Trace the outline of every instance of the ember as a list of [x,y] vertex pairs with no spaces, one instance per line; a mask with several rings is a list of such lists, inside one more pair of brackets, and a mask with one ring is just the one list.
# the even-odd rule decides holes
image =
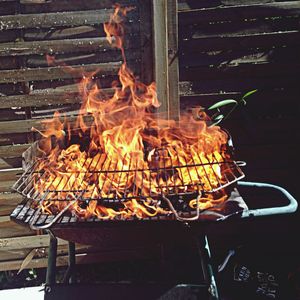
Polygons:
[[[208,209],[225,201],[227,197],[224,187],[244,177],[237,165],[232,161],[227,147],[228,135],[217,126],[208,126],[210,119],[206,115],[200,120],[195,120],[192,115],[183,114],[179,121],[163,119],[153,112],[159,105],[156,93],[155,83],[147,85],[139,81],[128,67],[123,46],[124,28],[122,23],[127,12],[133,8],[116,7],[115,12],[104,26],[108,41],[122,51],[123,63],[118,73],[120,86],[114,82],[112,86],[114,90],[113,96],[105,95],[101,89],[93,79],[94,74],[85,74],[79,86],[83,101],[77,120],[73,124],[67,123],[57,112],[52,120],[45,122],[46,129],[39,144],[43,157],[38,159],[30,175],[32,183],[26,190],[27,198],[43,200],[35,203],[44,213],[57,215],[59,212],[67,209],[79,217],[87,218],[94,216],[100,219],[129,218],[134,217],[141,218],[174,213],[174,208],[167,196],[186,194],[192,194],[187,203],[191,209]],[[161,204],[165,198],[168,205]],[[114,206],[106,205],[110,203],[118,203]]]

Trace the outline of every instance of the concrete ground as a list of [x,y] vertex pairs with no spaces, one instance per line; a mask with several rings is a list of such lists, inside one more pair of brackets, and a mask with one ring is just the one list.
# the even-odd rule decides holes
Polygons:
[[0,299],[3,300],[20,300],[24,299],[37,300],[44,300],[44,287],[40,286],[36,287],[30,287],[15,289],[4,290],[0,290]]

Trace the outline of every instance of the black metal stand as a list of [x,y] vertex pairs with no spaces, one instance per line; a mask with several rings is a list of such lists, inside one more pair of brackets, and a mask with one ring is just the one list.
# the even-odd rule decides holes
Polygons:
[[[50,237],[49,249],[48,258],[48,264],[46,276],[46,292],[50,291],[50,287],[56,283],[56,270],[57,248],[57,239],[49,229],[48,231],[47,231]],[[74,273],[76,264],[75,253],[76,255],[75,248],[75,243],[71,242],[70,241],[68,247],[69,253],[69,257],[68,268],[66,271],[63,282],[66,283],[70,283],[70,284],[75,282],[75,277]]]
[[[191,232],[195,239],[201,260],[201,264],[205,282],[205,294],[208,290],[210,300],[219,300],[220,298],[211,262],[211,255],[208,243],[208,240],[204,230],[201,235],[199,232]],[[242,213],[241,218],[258,217],[292,213],[296,211],[298,205],[296,200],[284,189],[278,186],[265,183],[249,182],[239,182],[238,184],[243,187],[260,188],[267,188],[274,189],[282,193],[288,201],[288,204],[284,206],[272,207],[247,210]],[[48,261],[48,266],[46,278],[46,286],[45,290],[50,296],[51,286],[55,284],[57,249],[57,239],[49,229],[50,241]],[[174,292],[168,293],[160,299],[185,299],[179,295],[187,295],[186,289],[189,292],[204,287],[199,285],[179,285],[174,288],[178,288]],[[75,256],[75,244],[69,241],[69,265],[65,277],[65,283],[74,283]],[[109,287],[110,289],[109,293],[110,295],[117,290],[113,287]],[[132,295],[136,295],[135,290]],[[144,291],[142,291],[142,292],[144,296]]]
[[64,283],[71,283],[69,284],[75,283],[75,268],[76,264],[75,249],[75,243],[71,242],[70,241],[68,245],[69,253],[69,257],[68,268],[65,274],[64,281]]
[[49,229],[48,231],[47,231],[50,236],[50,240],[48,258],[48,264],[46,276],[46,287],[48,287],[56,283],[56,268],[57,248],[57,239]]
[[211,264],[211,255],[207,237],[206,235],[202,235],[195,238],[197,246],[201,260],[201,264],[205,283],[207,285],[209,294],[210,296],[210,300],[219,300],[219,294],[214,274],[212,265]]
[[[209,300],[220,300],[218,290],[213,270],[211,263],[211,255],[207,237],[204,233],[199,235],[195,236],[197,246],[201,260],[201,265],[205,282],[210,296]],[[45,292],[51,292],[51,288],[56,282],[56,269],[57,247],[57,239],[49,229],[50,241],[48,259],[48,265],[46,277],[46,285]],[[69,265],[64,277],[64,283],[75,283],[75,278],[74,273],[76,264],[75,257],[75,245],[73,242],[69,242]],[[185,288],[189,288],[188,284]]]

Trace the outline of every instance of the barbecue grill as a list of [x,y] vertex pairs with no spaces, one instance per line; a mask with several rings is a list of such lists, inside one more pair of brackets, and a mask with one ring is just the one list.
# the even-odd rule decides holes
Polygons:
[[[268,184],[238,181],[244,177],[241,167],[245,163],[232,160],[233,147],[230,139],[227,148],[230,153],[222,153],[222,159],[217,159],[213,156],[206,156],[204,162],[200,155],[197,163],[193,158],[187,160],[185,164],[180,163],[178,158],[177,164],[173,164],[163,148],[155,151],[157,166],[153,168],[143,169],[133,166],[128,170],[115,170],[112,161],[107,157],[98,156],[101,165],[93,158],[89,163],[89,167],[85,173],[65,174],[67,180],[72,176],[84,178],[91,176],[104,176],[108,181],[111,176],[118,178],[122,176],[134,178],[133,183],[139,177],[149,185],[147,193],[143,193],[134,185],[126,186],[122,193],[115,192],[114,187],[110,185],[108,193],[102,193],[101,189],[104,185],[98,187],[97,197],[83,186],[76,190],[71,188],[53,189],[53,182],[45,184],[47,175],[45,171],[39,169],[39,162],[48,159],[39,152],[38,142],[32,145],[23,155],[23,163],[24,172],[12,188],[24,196],[24,201],[11,213],[11,218],[15,221],[36,230],[45,228],[50,235],[49,258],[45,292],[50,292],[55,280],[55,264],[57,252],[57,236],[69,241],[69,268],[66,274],[65,281],[73,282],[72,272],[75,264],[75,242],[86,244],[112,243],[116,245],[126,236],[127,243],[134,243],[138,236],[139,243],[143,243],[150,239],[163,240],[174,237],[180,228],[190,231],[197,241],[204,276],[211,299],[219,299],[217,287],[210,262],[210,252],[207,238],[205,234],[204,226],[207,221],[214,222],[236,217],[245,218],[295,212],[298,203],[288,192],[280,187]],[[145,217],[140,219],[135,217],[123,218],[122,215],[109,219],[103,219],[92,216],[88,218],[82,217],[72,210],[72,206],[76,203],[84,209],[90,201],[95,201],[110,207],[118,207],[125,201],[132,199],[143,202],[150,198],[152,205],[159,205],[168,213]],[[238,192],[237,187],[256,188],[268,188],[278,190],[289,201],[286,206],[250,210]],[[229,196],[226,201],[212,206],[206,209],[200,209],[198,200],[194,209],[188,206],[189,200],[209,195],[215,195],[225,191]],[[44,203],[59,202],[64,203],[63,209],[52,214],[42,210]],[[184,171],[188,173],[188,180],[182,180],[172,184],[166,179],[171,173],[173,177],[178,173]],[[216,167],[222,171],[222,181],[216,172]],[[158,175],[166,180],[159,181],[155,180]],[[207,176],[207,170],[211,171],[212,176]],[[33,187],[39,185],[38,191]]]

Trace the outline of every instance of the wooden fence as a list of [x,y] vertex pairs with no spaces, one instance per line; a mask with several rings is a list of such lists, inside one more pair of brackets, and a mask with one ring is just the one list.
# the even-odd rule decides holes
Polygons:
[[254,89],[259,91],[248,100],[248,104],[234,113],[223,125],[232,134],[238,158],[247,161],[248,165],[245,170],[247,180],[258,180],[280,184],[287,188],[296,196],[300,196],[299,192],[296,165],[298,153],[299,119],[300,65],[300,1],[256,0],[237,0],[189,1],[179,1],[179,10],[178,14],[179,24],[180,105],[182,110],[194,106],[202,105],[206,107],[219,100],[231,98],[236,99],[242,94]]
[[[64,112],[70,120],[77,114],[81,99],[78,92],[77,83],[85,72],[94,72],[98,70],[96,77],[102,88],[109,92],[112,80],[115,79],[121,63],[121,52],[110,46],[105,37],[103,23],[108,21],[113,10],[112,6],[116,1],[108,1],[54,0],[50,1],[20,0],[11,1],[0,0],[0,165],[0,271],[20,268],[22,261],[35,247],[40,249],[27,267],[46,267],[48,239],[45,235],[31,236],[35,233],[10,221],[9,214],[21,199],[19,195],[11,192],[11,187],[21,169],[21,154],[38,136],[31,131],[31,127],[41,128],[41,120],[52,117],[54,111]],[[121,5],[128,5],[136,7],[128,15],[126,23],[126,42],[125,49],[129,66],[144,82],[152,81],[152,54],[151,7],[150,2],[131,0],[129,1],[118,1]],[[120,256],[115,251],[95,253],[95,248],[77,245],[77,253],[89,251],[89,256],[78,256],[78,262],[82,263],[105,259],[115,259]],[[72,66],[72,73],[68,72],[61,66],[48,66],[46,55],[54,55],[57,61]],[[60,240],[58,265],[67,264],[67,243]],[[125,249],[123,254],[128,257],[137,255],[135,249],[133,252]]]

